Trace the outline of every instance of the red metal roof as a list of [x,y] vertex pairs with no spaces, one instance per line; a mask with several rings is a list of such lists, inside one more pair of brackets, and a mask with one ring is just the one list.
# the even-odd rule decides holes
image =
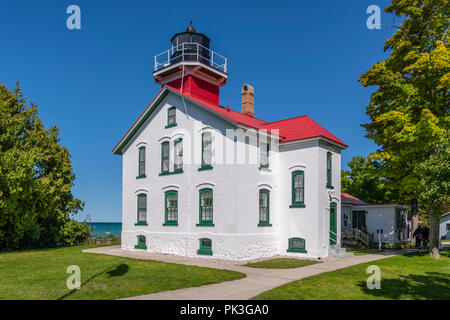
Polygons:
[[349,146],[346,144],[316,122],[306,115],[288,119],[272,122],[268,122],[240,112],[224,107],[215,105],[197,95],[193,96],[185,93],[181,94],[180,89],[165,84],[153,100],[145,109],[131,127],[114,148],[113,151],[115,153],[120,150],[125,141],[128,141],[127,136],[132,130],[134,126],[138,124],[141,119],[147,112],[153,103],[155,99],[165,89],[169,90],[185,97],[203,106],[229,120],[235,123],[258,130],[267,130],[268,133],[276,134],[277,132],[272,130],[277,130],[281,140],[281,143],[312,138],[321,137],[328,139],[345,147]]
[[[265,130],[272,133],[272,130],[279,130],[279,134],[281,138],[281,143],[318,137],[323,137],[340,144],[345,147],[349,146],[321,126],[307,115],[273,122],[268,122],[240,112],[220,106],[216,106],[189,95],[183,93],[184,96],[194,101],[223,116],[232,121],[254,129]],[[181,94],[180,89],[167,86],[166,87]]]
[[349,204],[358,206],[359,205],[369,205],[369,204],[347,193],[341,192],[341,202],[344,204]]

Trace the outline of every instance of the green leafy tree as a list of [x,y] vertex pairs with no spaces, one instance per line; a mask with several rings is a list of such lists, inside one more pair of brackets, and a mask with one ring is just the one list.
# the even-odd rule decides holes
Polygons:
[[46,130],[37,114],[38,107],[23,97],[18,84],[15,89],[9,91],[5,85],[0,83],[0,249],[11,249],[54,246],[64,243],[64,229],[67,233],[68,224],[74,225],[69,217],[83,209],[84,204],[73,196],[71,191],[75,177],[71,165],[70,156],[68,150],[59,144],[57,127],[52,127]]
[[419,199],[421,203],[421,207],[429,213],[430,221],[430,253],[435,257],[439,257],[439,228],[440,218],[443,212],[448,212],[450,209],[450,145],[448,137],[440,143],[435,143],[435,148],[433,154],[425,161],[416,167],[416,172],[420,179],[420,186]]
[[390,189],[390,180],[386,177],[380,176],[380,172],[382,168],[381,164],[375,160],[360,156],[355,156],[348,164],[350,170],[342,170],[341,185],[342,191],[350,194],[362,200],[371,204],[387,204],[397,202],[397,196],[396,191]]
[[448,33],[450,9],[448,0],[394,0],[385,10],[402,18],[403,22],[395,33],[385,44],[385,50],[391,52],[390,56],[384,61],[377,63],[358,79],[363,86],[376,86],[377,90],[371,95],[371,99],[366,111],[370,118],[370,122],[364,125],[367,131],[367,137],[374,140],[381,148],[369,156],[383,164],[381,175],[388,177],[392,182],[392,187],[398,190],[400,199],[411,203],[413,233],[417,226],[419,207],[418,199],[420,191],[420,177],[415,168],[428,159],[433,152],[433,142],[444,140],[450,124],[449,109],[450,66],[449,37]]

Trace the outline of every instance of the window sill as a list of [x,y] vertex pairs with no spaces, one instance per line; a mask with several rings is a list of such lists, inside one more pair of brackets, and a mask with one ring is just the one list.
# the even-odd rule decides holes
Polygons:
[[212,257],[213,252],[212,254],[212,250],[208,249],[199,249],[198,251],[197,249],[197,254],[202,255],[211,255]]
[[266,171],[271,172],[271,168],[270,170],[269,166],[261,166],[260,165],[259,170],[264,171]]
[[293,204],[288,207],[290,208],[304,208],[307,206],[304,204]]
[[160,176],[171,175],[176,174],[180,174],[184,172],[183,170],[175,170],[177,171],[169,172],[162,172],[158,175]]
[[306,253],[308,252],[304,249],[287,249],[287,252],[300,253]]
[[135,245],[135,249],[145,249],[143,250],[147,249],[147,246],[146,245]]
[[326,187],[328,189],[334,189],[334,186],[330,185],[327,184]]
[[140,175],[136,176],[136,179],[139,179],[146,178],[146,177],[145,173],[144,175]]
[[135,223],[135,226],[147,226],[149,225],[145,222],[139,222]]
[[164,226],[178,226],[178,222],[176,221],[168,221],[162,224]]
[[206,166],[203,166],[198,169],[198,171],[211,170],[214,168],[210,165]]
[[258,227],[270,227],[273,225],[267,222],[260,222],[259,224],[258,222]]
[[166,130],[168,128],[171,128],[177,126],[177,123],[171,123],[173,124],[169,124],[165,126]]
[[215,226],[214,223],[210,222],[199,222],[201,223],[195,225],[198,227],[213,227]]

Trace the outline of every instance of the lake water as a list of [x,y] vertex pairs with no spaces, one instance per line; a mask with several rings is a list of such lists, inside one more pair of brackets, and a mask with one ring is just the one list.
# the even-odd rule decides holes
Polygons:
[[91,236],[95,238],[102,237],[106,237],[112,234],[115,238],[120,237],[122,228],[122,223],[118,222],[88,222],[87,224],[93,228]]

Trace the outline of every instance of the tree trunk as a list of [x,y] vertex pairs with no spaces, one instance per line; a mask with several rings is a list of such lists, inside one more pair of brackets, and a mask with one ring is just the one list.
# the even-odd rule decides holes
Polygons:
[[411,219],[410,238],[411,246],[414,247],[415,245],[415,238],[413,235],[415,231],[418,227],[418,206],[417,199],[412,199],[411,202]]
[[440,226],[439,221],[440,223],[440,214],[436,214],[434,212],[430,214],[430,236],[429,247],[430,255],[434,258],[440,258],[439,248],[440,248],[439,228]]

